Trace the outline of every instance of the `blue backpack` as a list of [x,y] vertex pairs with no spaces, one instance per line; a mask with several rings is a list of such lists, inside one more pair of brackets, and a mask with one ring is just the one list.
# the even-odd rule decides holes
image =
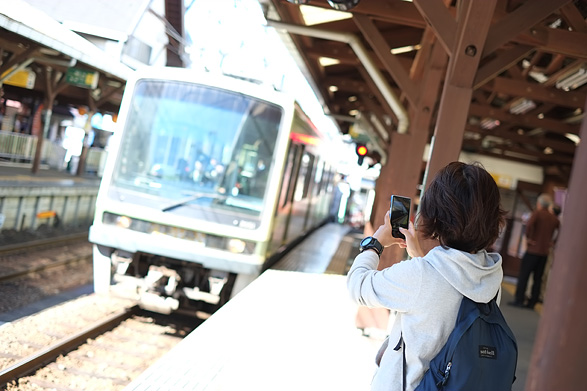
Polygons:
[[430,368],[426,372],[420,384],[416,387],[416,391],[510,391],[514,382],[517,363],[518,352],[516,339],[504,318],[496,302],[497,296],[488,303],[477,303],[464,296],[462,301],[454,329],[451,333],[445,345],[430,363]]

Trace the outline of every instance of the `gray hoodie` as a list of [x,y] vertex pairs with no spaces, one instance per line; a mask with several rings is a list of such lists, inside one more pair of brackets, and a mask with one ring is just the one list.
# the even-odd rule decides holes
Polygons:
[[394,351],[402,335],[406,349],[406,371],[407,383],[406,390],[412,390],[418,385],[430,362],[444,345],[455,324],[458,311],[463,295],[477,302],[488,302],[498,293],[503,277],[500,254],[483,251],[472,254],[453,249],[444,249],[439,246],[433,249],[424,257],[403,261],[381,271],[377,271],[378,257],[374,251],[366,251],[356,257],[347,277],[347,286],[351,296],[358,304],[370,307],[382,307],[390,309],[395,316],[389,337],[385,341],[376,357],[376,361],[379,367],[372,381],[371,389],[379,391],[402,391],[402,350]]

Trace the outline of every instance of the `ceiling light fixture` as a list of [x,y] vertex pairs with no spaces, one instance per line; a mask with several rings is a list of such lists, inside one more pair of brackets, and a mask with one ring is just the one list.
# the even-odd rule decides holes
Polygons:
[[[347,11],[357,6],[360,0],[327,0],[329,5],[336,10],[343,11]],[[293,4],[302,4],[300,5],[308,4],[311,0],[286,0]]]
[[318,60],[321,66],[325,67],[339,64],[340,62],[340,60],[327,57],[319,57],[319,59]]
[[391,49],[390,52],[395,55],[396,54],[400,54],[409,52],[413,51],[418,50],[421,48],[421,45],[419,44],[415,45],[410,45]]
[[574,145],[579,145],[580,141],[580,137],[578,135],[570,133],[566,133],[565,136],[567,138],[573,142],[576,144]]
[[562,89],[566,91],[572,90],[577,88],[586,83],[587,83],[587,67],[584,63],[580,69],[570,75],[563,78],[556,82],[556,88]]
[[480,125],[483,129],[490,130],[500,125],[500,121],[492,118],[486,118],[481,121]]
[[518,114],[523,114],[535,108],[536,106],[535,102],[532,102],[534,101],[527,99],[523,98],[519,100],[509,109],[510,113],[520,115]]
[[347,11],[355,7],[361,1],[359,0],[328,0],[329,5],[333,8],[337,10],[343,11]]

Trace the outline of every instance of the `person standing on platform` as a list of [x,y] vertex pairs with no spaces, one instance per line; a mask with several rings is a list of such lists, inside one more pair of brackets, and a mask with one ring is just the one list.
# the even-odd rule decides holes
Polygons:
[[[547,259],[541,285],[541,292],[539,302],[542,303],[545,296],[548,279],[552,265],[554,257],[554,249],[556,245],[556,237],[558,232],[558,228],[556,233],[554,238],[553,236],[553,245],[550,250]],[[561,221],[559,217],[561,213],[561,207],[558,205],[553,203],[549,208],[549,211]]]
[[[499,190],[493,178],[481,165],[454,162],[441,169],[421,198],[419,214],[416,219],[418,231],[410,221],[408,230],[400,228],[406,240],[392,237],[388,210],[382,224],[373,235],[362,240],[361,253],[357,255],[347,276],[347,286],[352,299],[360,305],[386,308],[396,314],[391,330],[376,356],[377,370],[371,384],[371,390],[399,391],[403,389],[405,348],[405,390],[413,390],[419,384],[431,361],[445,344],[454,327],[463,296],[469,297],[472,301],[487,303],[499,294],[503,276],[501,255],[487,251],[497,238],[504,223],[505,212],[501,209]],[[377,268],[381,252],[393,244],[406,249],[412,259],[400,262],[380,271]],[[426,244],[429,239],[433,241],[429,251]]]
[[[557,217],[548,210],[552,202],[551,197],[543,193],[537,198],[536,208],[531,215],[526,225],[527,248],[523,257],[517,283],[514,301],[507,303],[513,306],[521,307],[525,307],[533,309],[539,299],[542,283],[542,278],[548,255],[556,237],[560,223]],[[526,303],[525,299],[527,286],[530,274],[533,274],[533,284],[530,298]]]

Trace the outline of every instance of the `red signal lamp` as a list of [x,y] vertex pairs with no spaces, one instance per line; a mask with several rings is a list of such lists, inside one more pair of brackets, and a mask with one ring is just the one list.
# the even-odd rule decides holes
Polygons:
[[358,156],[358,164],[361,165],[363,164],[364,157],[368,154],[368,150],[366,146],[362,144],[357,144],[356,147],[356,152]]

